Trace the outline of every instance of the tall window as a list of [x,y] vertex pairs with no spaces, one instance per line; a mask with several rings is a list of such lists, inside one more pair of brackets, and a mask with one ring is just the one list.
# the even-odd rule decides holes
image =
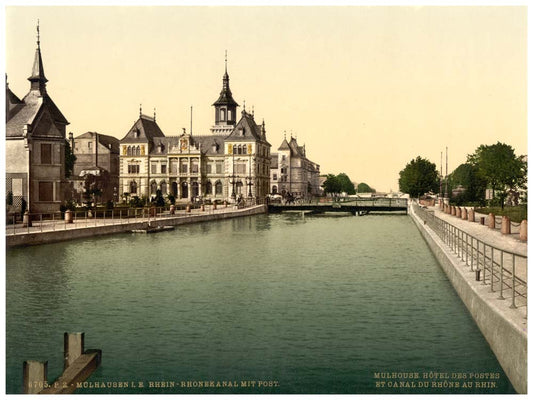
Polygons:
[[52,164],[52,145],[50,144],[41,144],[41,164]]
[[161,174],[166,174],[167,172],[167,165],[165,164],[161,164]]
[[39,201],[53,201],[53,182],[39,182]]
[[156,174],[157,172],[157,163],[152,163],[151,166],[151,174]]
[[224,121],[226,120],[225,109],[221,109],[221,120]]
[[212,194],[212,183],[209,181],[207,181],[206,186],[206,195],[208,195]]
[[152,181],[150,187],[150,193],[152,194],[156,194],[157,190],[157,183],[154,181]]
[[163,181],[162,183],[161,181],[161,191],[162,195],[166,195],[167,193],[167,183]]
[[132,148],[133,147],[129,146],[127,148],[127,156],[131,156],[132,154]]
[[222,185],[221,181],[217,181],[215,184],[215,194],[218,195],[222,195]]
[[198,160],[193,159],[191,162],[191,173],[198,173]]
[[130,182],[130,193],[132,194],[136,194],[137,192],[137,183],[135,181],[131,181],[133,182]]
[[223,164],[221,163],[217,163],[216,166],[216,174],[222,174],[223,172],[222,173],[223,168]]

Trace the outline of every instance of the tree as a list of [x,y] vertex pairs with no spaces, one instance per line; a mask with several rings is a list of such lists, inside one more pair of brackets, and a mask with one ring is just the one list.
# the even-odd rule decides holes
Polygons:
[[359,183],[357,187],[357,192],[360,193],[375,193],[376,191],[376,190],[371,188],[368,184],[364,183]]
[[501,208],[503,209],[506,196],[509,192],[525,185],[527,177],[527,167],[525,162],[521,158],[516,156],[512,147],[503,143],[497,142],[496,144],[490,145],[482,145],[477,148],[474,154],[468,155],[467,160],[470,164],[478,168],[480,176],[485,179],[489,186],[498,193],[500,200]]
[[435,164],[426,159],[422,159],[419,155],[417,158],[410,161],[401,172],[400,170],[399,187],[402,192],[407,193],[412,197],[417,197],[431,191],[436,192],[438,191],[439,185],[438,172]]
[[73,153],[72,149],[68,140],[65,140],[65,150],[64,148],[65,156],[64,160],[65,164],[65,177],[68,178],[71,176],[74,166],[75,160],[76,162],[76,157]]
[[340,188],[340,192],[343,192],[349,195],[351,195],[355,194],[355,187],[353,183],[350,179],[347,174],[343,173],[341,173],[336,176],[337,181],[339,182]]
[[479,168],[475,165],[466,163],[460,165],[452,172],[448,178],[449,189],[452,190],[460,186],[462,186],[465,190],[459,197],[455,203],[459,204],[465,202],[484,202],[486,184],[487,184],[486,180],[479,174]]
[[324,188],[324,192],[327,194],[337,194],[341,192],[341,186],[336,176],[332,174],[328,174],[325,181],[323,182],[322,187]]

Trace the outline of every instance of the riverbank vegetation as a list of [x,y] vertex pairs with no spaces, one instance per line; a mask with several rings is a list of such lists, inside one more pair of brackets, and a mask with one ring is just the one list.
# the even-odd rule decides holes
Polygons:
[[498,216],[507,216],[514,222],[519,223],[523,220],[527,220],[527,204],[523,204],[516,206],[508,206],[503,209],[499,206],[493,207],[483,207],[475,208],[475,212],[483,214],[487,214],[492,213]]

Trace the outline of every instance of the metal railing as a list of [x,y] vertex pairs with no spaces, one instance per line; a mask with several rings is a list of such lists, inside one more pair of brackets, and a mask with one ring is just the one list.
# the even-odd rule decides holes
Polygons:
[[413,202],[413,210],[439,237],[470,269],[475,275],[476,280],[481,282],[485,285],[490,285],[490,292],[499,291],[499,300],[511,299],[510,308],[527,307],[527,282],[516,275],[516,269],[519,264],[527,272],[527,255],[507,251],[489,244],[473,236],[442,219],[435,216],[433,212],[425,210],[417,204]]
[[173,215],[168,207],[118,208],[107,210],[72,211],[72,222],[66,221],[65,212],[35,213],[28,214],[31,224],[24,224],[20,215],[8,215],[6,219],[6,235],[26,234],[86,228],[113,225],[124,225],[142,222],[153,222],[167,219],[210,214],[223,214],[239,208],[249,208],[256,204],[252,201],[246,201],[239,207],[235,204],[217,204],[215,209],[213,204],[203,205],[196,205],[189,208],[185,205],[176,205]]

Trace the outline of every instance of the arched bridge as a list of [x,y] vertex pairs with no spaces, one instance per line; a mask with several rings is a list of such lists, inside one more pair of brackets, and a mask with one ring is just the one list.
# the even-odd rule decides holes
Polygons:
[[368,198],[348,199],[339,201],[319,202],[304,202],[296,201],[293,203],[268,203],[268,211],[272,213],[287,211],[308,211],[312,213],[337,212],[348,212],[354,215],[365,215],[371,212],[402,212],[407,214],[408,203],[408,199],[404,198]]

